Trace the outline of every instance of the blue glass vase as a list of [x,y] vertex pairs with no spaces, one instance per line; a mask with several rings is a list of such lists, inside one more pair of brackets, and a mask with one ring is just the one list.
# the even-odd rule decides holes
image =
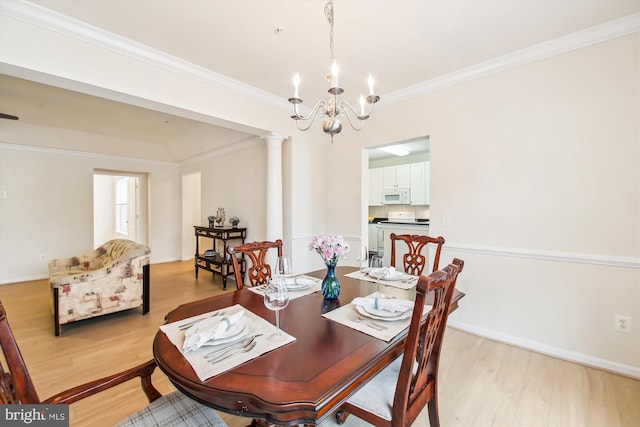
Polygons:
[[323,280],[321,290],[323,295],[326,300],[333,300],[337,299],[340,293],[341,287],[340,283],[336,276],[335,272],[336,262],[326,262],[327,270],[327,274]]

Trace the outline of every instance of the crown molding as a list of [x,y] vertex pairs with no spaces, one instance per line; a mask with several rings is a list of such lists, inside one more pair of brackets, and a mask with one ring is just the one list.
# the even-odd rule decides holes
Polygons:
[[206,152],[198,154],[178,162],[181,166],[188,165],[197,163],[241,150],[260,144],[262,141],[260,137],[256,136],[250,136],[250,137]]
[[[0,13],[113,51],[154,65],[232,92],[271,106],[288,111],[290,106],[287,100],[241,82],[136,42],[42,7],[24,0],[3,0],[0,4]],[[487,61],[384,95],[381,105],[389,105],[479,78],[591,45],[640,31],[640,12],[545,42]]]
[[90,159],[117,160],[115,161],[137,162],[143,164],[151,164],[163,166],[176,167],[180,166],[178,162],[172,162],[125,156],[97,153],[73,150],[62,148],[44,147],[11,143],[0,141],[0,148],[21,151],[34,152],[65,155]]
[[596,26],[551,40],[453,72],[385,95],[384,100],[385,105],[400,102],[475,79],[500,72],[571,51],[640,31],[640,12]]
[[286,100],[244,83],[152,48],[145,45],[99,28],[27,1],[21,0],[3,0],[0,4],[0,14],[15,18],[36,26],[42,27],[78,40],[104,48],[115,52],[153,65],[171,72],[175,73],[236,93],[240,95],[274,107],[289,111],[291,107]]

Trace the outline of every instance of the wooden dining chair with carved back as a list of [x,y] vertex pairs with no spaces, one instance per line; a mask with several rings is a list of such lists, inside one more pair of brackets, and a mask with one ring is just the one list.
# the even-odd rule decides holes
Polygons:
[[[462,271],[464,262],[456,258],[447,266],[430,274],[419,278],[416,291],[416,297],[411,319],[404,353],[382,371],[377,374],[342,405],[336,414],[337,422],[341,425],[350,413],[377,427],[410,427],[426,405],[431,427],[439,427],[438,398],[438,369],[440,353],[450,305],[458,274]],[[433,293],[433,305],[423,323],[423,315],[426,296]]]
[[4,358],[0,357],[0,404],[70,404],[136,378],[140,378],[142,389],[150,403],[147,407],[131,415],[116,425],[121,427],[146,426],[174,426],[177,419],[181,426],[202,426],[225,427],[225,423],[212,409],[192,400],[181,393],[176,391],[163,396],[152,384],[151,376],[156,367],[154,359],[130,369],[63,391],[43,400],[40,399],[9,324],[4,306],[0,300],[0,345]]
[[406,273],[414,275],[422,275],[427,262],[427,257],[422,252],[423,249],[428,249],[430,244],[436,244],[433,260],[432,269],[428,273],[438,270],[440,255],[442,247],[445,242],[444,238],[440,236],[436,238],[423,235],[396,234],[391,232],[390,236],[391,243],[390,265],[396,268],[396,242],[401,241],[405,242],[408,248],[408,252],[403,257],[403,266]]
[[248,257],[251,262],[251,266],[246,270],[250,286],[264,285],[271,276],[271,268],[267,260],[267,254],[270,249],[277,249],[277,256],[282,256],[282,247],[283,243],[281,239],[274,241],[258,241],[237,245],[229,245],[227,251],[232,259],[237,288],[238,291],[244,286],[239,257],[243,254]]

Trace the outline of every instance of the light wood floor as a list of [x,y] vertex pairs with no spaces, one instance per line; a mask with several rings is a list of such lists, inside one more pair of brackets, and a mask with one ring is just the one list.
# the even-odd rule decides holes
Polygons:
[[[441,357],[440,388],[440,411],[442,426],[581,426],[608,427],[619,426],[640,427],[640,381],[567,362],[481,338],[448,328]],[[152,357],[151,347],[153,338],[166,313],[180,304],[223,292],[219,278],[213,280],[209,273],[202,271],[198,280],[194,278],[193,265],[190,261],[151,265],[151,312],[145,316],[137,309],[63,326],[62,336],[54,337],[49,288],[47,280],[0,285],[0,296],[41,398],[93,379],[133,366]],[[71,427],[94,427],[111,426],[127,415],[145,406],[147,401],[136,380],[70,406]],[[160,370],[156,370],[153,381],[162,393],[172,391],[173,387]],[[248,419],[221,414],[230,427],[247,425]],[[429,426],[426,409],[414,425],[418,427]],[[345,426],[356,427],[369,425],[351,416]],[[336,425],[331,419],[322,424],[327,427]]]

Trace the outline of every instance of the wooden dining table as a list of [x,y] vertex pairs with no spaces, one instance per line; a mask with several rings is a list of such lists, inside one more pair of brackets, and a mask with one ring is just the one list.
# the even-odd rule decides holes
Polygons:
[[[326,318],[322,314],[350,303],[355,297],[366,296],[377,290],[375,283],[344,276],[358,269],[352,267],[337,267],[336,274],[342,286],[338,300],[328,301],[318,292],[291,300],[288,306],[280,312],[280,327],[297,340],[208,379],[201,381],[181,352],[159,329],[153,341],[153,354],[158,365],[178,390],[197,401],[221,411],[254,419],[252,425],[281,425],[318,424],[337,409],[357,389],[394,360],[403,350],[408,328],[387,342]],[[262,296],[246,288],[181,305],[167,314],[166,323],[173,322],[238,304],[270,322],[275,323],[275,313],[265,307]],[[408,291],[383,285],[380,290],[386,294],[412,300],[415,295],[415,286]],[[451,311],[455,310],[464,294],[456,290],[451,303]],[[327,271],[321,270],[305,274],[322,279]]]

